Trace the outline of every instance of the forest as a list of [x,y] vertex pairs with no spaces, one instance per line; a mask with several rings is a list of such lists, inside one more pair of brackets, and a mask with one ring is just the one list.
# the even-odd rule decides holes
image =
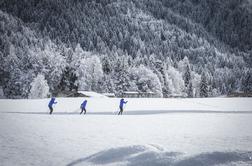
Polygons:
[[84,90],[105,93],[114,93],[120,97],[124,91],[154,92],[157,97],[170,97],[174,96],[191,97],[212,97],[237,92],[252,93],[252,3],[248,0],[164,0],[27,0],[0,0],[0,84],[7,98],[40,98],[66,91]]

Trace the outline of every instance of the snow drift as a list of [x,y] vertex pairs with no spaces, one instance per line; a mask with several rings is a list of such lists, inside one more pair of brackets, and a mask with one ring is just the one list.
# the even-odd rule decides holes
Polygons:
[[139,166],[168,166],[166,165],[173,166],[208,166],[225,164],[228,165],[247,165],[252,164],[252,152],[219,152],[203,153],[193,156],[187,156],[179,152],[168,152],[159,146],[155,145],[133,145],[135,146],[122,147],[105,150],[84,158],[78,159],[66,165],[68,166],[85,165],[116,165]]

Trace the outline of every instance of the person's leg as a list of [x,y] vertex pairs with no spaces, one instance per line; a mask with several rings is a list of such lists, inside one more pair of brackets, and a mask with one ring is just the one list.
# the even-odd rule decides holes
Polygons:
[[84,109],[84,114],[86,114],[86,109]]
[[53,108],[51,107],[49,107],[50,111],[50,114],[52,114],[53,110]]
[[119,116],[121,112],[121,107],[120,110],[118,114]]
[[83,110],[82,108],[80,114],[82,114]]
[[120,109],[120,110],[118,114],[119,116],[121,114],[122,116],[122,112],[123,110],[121,106]]

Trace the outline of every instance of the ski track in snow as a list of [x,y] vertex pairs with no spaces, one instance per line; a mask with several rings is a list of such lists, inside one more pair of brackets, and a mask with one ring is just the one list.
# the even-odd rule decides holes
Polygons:
[[79,106],[84,98],[57,98],[58,103],[55,108],[53,115],[48,115],[48,111],[47,104],[50,99],[36,100],[0,100],[0,165],[9,165],[13,166],[26,165],[56,165],[74,166],[82,165],[87,166],[98,165],[115,166],[119,165],[136,166],[150,166],[154,165],[161,166],[165,165],[178,166],[183,166],[240,165],[245,166],[252,165],[252,98],[219,98],[197,99],[125,99],[129,101],[125,109],[124,116],[116,116],[119,99],[97,99],[93,98],[88,99],[87,111],[87,115],[79,115]]

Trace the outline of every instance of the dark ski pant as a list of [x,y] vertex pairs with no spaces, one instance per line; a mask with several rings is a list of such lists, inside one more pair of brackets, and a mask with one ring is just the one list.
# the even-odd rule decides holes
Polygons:
[[85,115],[86,113],[86,109],[84,108],[82,108],[80,114],[84,113],[83,112],[83,110]]
[[119,113],[118,114],[118,115],[122,115],[123,111],[123,107],[119,107],[120,109]]
[[50,106],[49,105],[50,113],[51,115],[53,111],[53,108]]

